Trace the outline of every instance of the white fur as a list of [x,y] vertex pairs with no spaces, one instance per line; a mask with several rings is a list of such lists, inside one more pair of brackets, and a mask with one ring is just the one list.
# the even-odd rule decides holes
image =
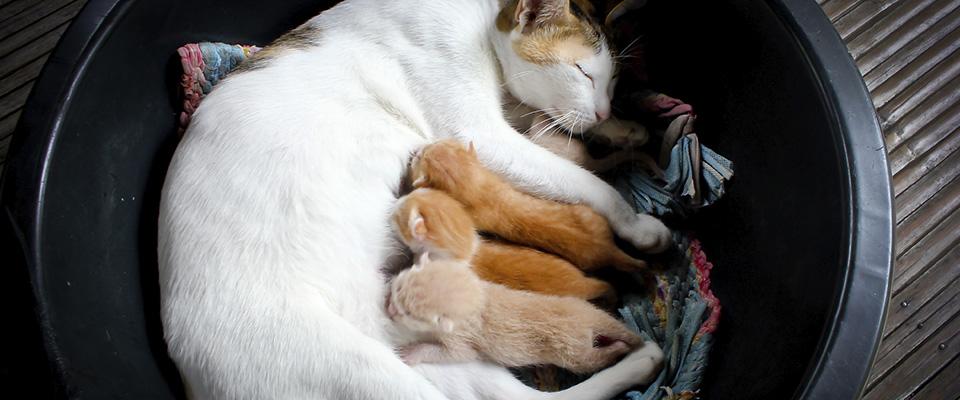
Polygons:
[[525,387],[502,368],[480,363],[409,368],[392,351],[390,325],[384,311],[385,290],[384,261],[396,251],[388,220],[410,152],[432,139],[448,135],[476,143],[481,160],[526,190],[561,200],[587,203],[609,218],[618,233],[640,247],[661,247],[666,244],[667,230],[654,218],[638,218],[613,188],[587,172],[524,139],[506,124],[501,109],[499,68],[492,44],[508,39],[494,30],[497,0],[349,0],[308,21],[320,29],[318,47],[284,52],[264,68],[229,76],[202,102],[170,165],[164,187],[159,220],[159,257],[163,323],[170,354],[178,366],[192,398],[241,399],[510,399],[605,399],[614,390],[648,380],[659,354],[634,355],[567,393],[544,394]]

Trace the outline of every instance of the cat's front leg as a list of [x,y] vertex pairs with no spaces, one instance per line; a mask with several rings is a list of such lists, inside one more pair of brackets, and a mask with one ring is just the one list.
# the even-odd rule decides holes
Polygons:
[[636,213],[616,189],[595,175],[571,162],[528,140],[507,125],[505,121],[500,121],[498,128],[483,127],[459,132],[458,137],[462,142],[474,142],[479,159],[488,167],[522,190],[538,196],[565,202],[586,204],[607,218],[615,232],[621,237],[639,249],[650,252],[662,252],[670,246],[672,240],[669,229],[655,217]]
[[448,347],[437,343],[420,343],[401,348],[400,353],[401,358],[409,365],[415,365],[423,363],[443,363],[464,362],[478,359],[477,352],[468,346],[452,346]]

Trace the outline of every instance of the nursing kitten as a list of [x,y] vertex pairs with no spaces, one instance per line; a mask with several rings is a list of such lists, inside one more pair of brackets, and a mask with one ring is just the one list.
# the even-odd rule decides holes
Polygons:
[[584,276],[583,272],[561,258],[531,248],[478,237],[472,220],[461,204],[443,192],[421,187],[398,200],[397,208],[392,217],[393,224],[402,241],[416,253],[429,253],[435,259],[451,259],[469,263],[474,271],[481,279],[519,290],[527,290],[545,294],[575,297],[590,300],[602,297],[609,302],[615,301],[615,294],[612,287],[604,281]]
[[525,385],[503,367],[483,362],[409,367],[398,358],[393,348],[400,344],[382,307],[387,290],[384,263],[397,252],[388,222],[412,151],[442,137],[476,143],[483,164],[521,190],[564,202],[586,205],[608,220],[613,231],[641,251],[658,252],[671,248],[671,232],[655,217],[637,213],[612,186],[590,172],[523,138],[503,116],[504,91],[577,133],[601,123],[609,114],[614,72],[613,53],[586,0],[344,0],[288,33],[218,84],[197,108],[167,170],[159,207],[158,244],[160,311],[168,350],[186,384],[189,399],[239,399],[293,398],[363,400],[389,395],[392,400],[473,400],[477,399],[606,400],[636,384],[650,382],[658,371],[651,358],[662,354],[653,346],[643,346],[615,365],[566,390],[547,394]]
[[480,231],[491,233],[515,243],[527,245],[561,256],[583,270],[593,270],[606,266],[612,266],[623,271],[636,271],[646,267],[646,263],[629,256],[615,244],[613,234],[606,219],[585,206],[577,204],[566,204],[535,197],[518,190],[480,164],[472,144],[470,150],[455,140],[443,140],[426,146],[415,154],[411,161],[410,177],[415,187],[428,187],[444,191],[463,205]]
[[436,343],[419,343],[405,348],[400,352],[407,363],[454,363],[475,360],[487,360],[509,367],[552,364],[579,374],[592,373],[612,363],[644,342],[640,337],[627,329],[617,320],[582,299],[546,295],[512,289],[479,279],[466,262],[454,260],[429,260],[425,255],[412,267],[401,272],[391,283],[387,306],[388,314],[396,323],[418,334],[431,336]]

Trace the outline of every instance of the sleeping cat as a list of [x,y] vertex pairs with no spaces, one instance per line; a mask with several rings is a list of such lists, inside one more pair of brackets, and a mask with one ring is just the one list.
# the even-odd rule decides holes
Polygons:
[[478,237],[472,220],[461,204],[443,192],[425,188],[417,189],[400,199],[392,219],[394,226],[402,241],[416,253],[420,254],[429,252],[435,259],[451,259],[467,263],[481,279],[519,290],[527,290],[546,294],[568,296],[589,300],[605,296],[607,301],[616,298],[612,287],[606,282],[585,276],[579,269],[561,258],[526,247]]
[[[516,290],[479,279],[466,262],[455,260],[430,260],[425,252],[418,262],[398,275],[391,283],[387,304],[388,315],[403,328],[425,335],[436,342],[423,342],[404,348],[401,352],[406,363],[453,363],[484,359],[509,367],[552,364],[579,374],[592,373],[608,365],[643,343],[641,338],[624,327],[619,321],[582,299],[548,295]],[[651,358],[650,363],[660,363],[659,359]]]
[[415,154],[411,162],[409,175],[414,187],[428,187],[444,191],[463,205],[479,230],[491,233],[510,241],[530,246],[559,255],[583,270],[592,270],[609,265],[628,272],[646,268],[646,263],[629,256],[617,246],[607,221],[588,207],[576,204],[567,204],[538,198],[519,191],[483,166],[472,143],[469,149],[456,140],[446,139],[426,146]]
[[566,392],[544,393],[526,386],[502,367],[490,363],[426,364],[412,368],[399,360],[392,347],[399,345],[382,305],[387,291],[384,261],[398,252],[388,223],[411,152],[443,136],[476,143],[480,162],[524,191],[560,201],[588,206],[607,219],[615,233],[642,251],[657,252],[670,247],[670,231],[654,217],[636,214],[616,190],[598,177],[522,137],[503,117],[503,90],[577,132],[594,126],[609,115],[614,63],[606,40],[583,0],[346,0],[291,31],[218,84],[198,107],[165,175],[158,225],[158,256],[162,322],[169,353],[183,376],[191,399],[305,398],[346,400],[380,398],[387,392],[393,400],[552,399],[604,400],[634,385],[647,382],[657,367],[648,362],[654,348],[645,346]]

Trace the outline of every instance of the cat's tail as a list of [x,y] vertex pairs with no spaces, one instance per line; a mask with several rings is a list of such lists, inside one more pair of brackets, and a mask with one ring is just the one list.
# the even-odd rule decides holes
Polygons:
[[629,272],[633,272],[646,269],[648,265],[645,261],[634,258],[618,248],[615,248],[611,254],[610,265],[619,270]]

